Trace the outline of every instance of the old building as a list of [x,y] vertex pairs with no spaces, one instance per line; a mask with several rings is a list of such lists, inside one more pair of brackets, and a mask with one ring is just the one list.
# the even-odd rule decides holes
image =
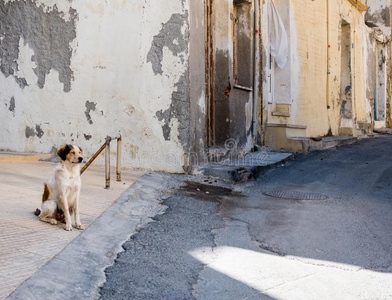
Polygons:
[[197,0],[165,1],[91,0],[83,1],[53,0],[0,0],[0,102],[3,108],[0,112],[0,149],[25,152],[50,152],[64,142],[78,143],[89,157],[97,150],[108,134],[121,133],[123,140],[123,165],[173,172],[191,171],[192,167],[213,160],[236,157],[263,145],[299,151],[303,151],[303,140],[330,135],[335,136],[362,135],[377,127],[390,127],[390,1],[369,0],[365,3],[355,0],[298,1],[278,0],[205,0],[202,4]]
[[367,34],[366,38],[367,56],[364,62],[367,71],[366,78],[366,83],[367,91],[366,98],[370,100],[372,115],[372,120],[375,128],[391,127],[391,111],[390,107],[391,103],[391,5],[390,1],[384,1],[368,0],[366,3],[368,8],[365,15],[366,32]]
[[309,138],[317,138],[325,136],[357,136],[371,132],[374,126],[384,127],[390,125],[389,97],[390,92],[389,70],[390,60],[387,53],[390,46],[390,1],[367,1],[366,5],[360,1],[349,0],[345,1],[289,1],[275,0],[275,5],[287,30],[288,48],[288,64],[282,69],[272,62],[263,85],[268,91],[264,98],[269,100],[265,110],[265,143],[272,146],[302,151],[304,146],[303,141]]
[[191,127],[190,118],[190,90],[189,59],[191,51],[189,37],[191,10],[187,1],[138,1],[116,0],[112,1],[20,0],[12,1],[0,0],[0,100],[2,107],[0,111],[0,148],[14,151],[49,152],[65,142],[78,143],[84,150],[86,156],[93,154],[104,141],[105,136],[121,132],[123,139],[123,165],[177,172],[182,172],[187,165],[184,153],[189,152]]

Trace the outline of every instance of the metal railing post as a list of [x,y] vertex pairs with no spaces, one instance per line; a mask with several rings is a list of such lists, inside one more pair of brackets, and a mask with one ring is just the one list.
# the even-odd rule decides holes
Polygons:
[[84,172],[98,156],[105,148],[106,146],[106,141],[100,148],[90,159],[83,167],[80,172],[81,176]]
[[105,148],[105,189],[109,189],[110,187],[110,144],[112,140],[117,139],[117,151],[116,174],[116,179],[117,181],[121,181],[121,169],[122,139],[121,134],[116,134],[118,135],[110,136],[105,137],[105,141],[100,148],[90,159],[83,167],[80,172],[80,174],[84,174],[83,173],[91,164],[98,156]]
[[117,181],[121,181],[121,155],[122,139],[120,134],[119,137],[117,139],[117,159],[116,176],[117,174],[116,179]]
[[105,178],[106,182],[105,185],[105,189],[109,189],[110,187],[110,145],[111,137],[107,136],[106,139],[105,158]]

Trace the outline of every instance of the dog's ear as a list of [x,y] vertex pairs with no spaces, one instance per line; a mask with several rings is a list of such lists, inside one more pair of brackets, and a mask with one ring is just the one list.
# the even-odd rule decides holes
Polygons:
[[71,148],[68,144],[64,144],[63,146],[58,149],[57,154],[61,159],[61,160],[65,161],[66,159],[67,154],[70,152]]

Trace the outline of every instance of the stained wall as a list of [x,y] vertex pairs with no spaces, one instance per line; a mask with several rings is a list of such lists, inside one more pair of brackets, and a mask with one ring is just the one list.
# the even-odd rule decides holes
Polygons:
[[[197,100],[192,104],[200,115],[203,108],[203,96],[199,88],[203,79],[190,90],[189,59],[191,53],[189,36],[190,20],[193,27],[203,26],[199,13],[191,18],[188,1],[136,1],[116,0],[112,1],[20,0],[11,1],[1,0],[0,7],[0,103],[3,107],[0,111],[0,149],[24,152],[52,152],[63,143],[75,143],[83,147],[86,157],[91,156],[104,141],[106,135],[121,133],[123,140],[123,165],[175,172],[182,172],[188,167],[191,137],[190,92]],[[203,121],[193,118],[193,125]],[[103,162],[100,156],[98,163]],[[192,140],[200,140],[199,136]]]

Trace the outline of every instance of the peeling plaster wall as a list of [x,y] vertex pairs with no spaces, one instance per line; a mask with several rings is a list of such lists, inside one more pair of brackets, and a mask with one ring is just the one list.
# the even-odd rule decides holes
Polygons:
[[363,47],[364,47],[365,51],[364,50],[365,56],[364,58],[365,62],[364,75],[366,79],[366,85],[364,86],[366,94],[366,99],[368,99],[367,103],[368,103],[367,111],[369,111],[368,119],[370,123],[373,120],[374,112],[375,84],[377,64],[376,59],[376,51],[377,43],[375,38],[373,29],[366,27],[364,30],[365,39]]
[[390,74],[391,62],[391,0],[367,0],[366,2],[368,9],[365,15],[365,19],[366,23],[369,27],[368,41],[369,46],[369,58],[372,59],[372,64],[368,63],[365,67],[373,77],[368,81],[373,80],[374,85],[377,85],[377,89],[367,86],[367,94],[371,89],[373,92],[370,103],[372,111],[372,117],[375,127],[391,127],[391,78]]
[[298,33],[295,46],[297,50],[300,67],[298,97],[298,103],[296,109],[292,109],[290,121],[293,124],[306,126],[306,137],[330,135],[339,135],[340,121],[340,115],[342,106],[341,97],[341,28],[343,19],[349,23],[351,28],[351,43],[353,47],[351,51],[352,99],[354,125],[357,121],[366,121],[365,102],[366,98],[363,87],[365,80],[363,68],[363,52],[362,48],[364,35],[363,34],[364,22],[362,14],[347,1],[338,1],[330,0],[329,22],[329,32],[330,42],[329,53],[330,57],[329,66],[329,88],[327,92],[327,71],[328,67],[327,58],[327,28],[326,24],[327,16],[326,6],[324,2],[308,1],[304,2],[294,1],[292,6],[295,19],[294,26]]
[[[123,138],[123,166],[141,167],[172,172],[183,172],[187,166],[190,141],[189,64],[189,1],[132,1],[116,0],[110,1],[24,0],[4,1],[0,3],[0,103],[5,109],[0,110],[0,148],[15,151],[49,152],[66,142],[79,144],[84,150],[86,157],[90,157],[102,144],[106,136],[120,132]],[[96,163],[103,163],[102,155]],[[116,147],[112,147],[114,156]]]
[[[356,135],[361,123],[371,125],[371,114],[370,89],[369,85],[374,84],[367,76],[371,76],[367,69],[368,54],[368,35],[366,28],[364,15],[348,1],[334,0],[329,0],[329,48],[328,48],[327,13],[326,1],[295,1],[275,0],[275,4],[283,19],[290,41],[289,60],[288,64],[283,70],[275,69],[273,101],[267,104],[264,111],[266,115],[265,120],[267,131],[270,123],[285,130],[287,137],[297,136],[308,137],[343,134],[341,127],[341,28],[343,20],[349,23],[351,28],[351,45],[352,99],[353,121],[351,134]],[[268,66],[266,62],[264,74],[268,77],[263,81],[263,98],[271,100],[266,90],[269,90],[268,73]],[[268,35],[264,34],[262,38],[265,56],[268,61],[269,47]],[[268,0],[262,6],[262,16],[268,20]],[[276,113],[277,104],[287,105],[287,113]],[[262,30],[268,31],[268,24],[264,18]],[[329,88],[327,84],[327,75],[329,71]],[[290,126],[297,129],[287,129],[283,126]],[[327,57],[329,49],[329,64]]]
[[352,126],[355,134],[355,129],[359,127],[359,123],[367,123],[371,122],[369,116],[371,112],[370,109],[369,100],[366,96],[366,87],[367,79],[366,62],[368,53],[364,47],[367,41],[366,34],[366,27],[364,18],[364,14],[359,11],[347,1],[342,3],[339,1],[331,1],[330,8],[330,24],[338,24],[340,25],[336,28],[332,25],[330,27],[330,42],[331,46],[330,51],[331,66],[330,83],[330,102],[331,109],[329,109],[331,130],[334,135],[338,135],[341,120],[340,116],[342,103],[341,86],[341,58],[342,44],[341,35],[343,22],[349,23],[351,30],[351,80],[352,84],[351,89],[353,124]]
[[206,151],[205,150],[207,145],[206,142],[207,133],[206,128],[206,101],[205,84],[206,80],[205,71],[205,63],[206,63],[204,55],[200,55],[200,53],[205,53],[205,41],[204,6],[197,0],[191,0],[189,5],[190,7],[190,20],[189,31],[193,33],[190,35],[189,52],[189,83],[190,105],[190,119],[189,123],[190,127],[190,150],[187,158],[190,166],[199,165],[207,161]]
[[56,70],[59,74],[59,81],[63,83],[65,92],[70,91],[70,86],[73,73],[70,67],[70,62],[72,51],[69,45],[71,41],[75,39],[76,35],[75,30],[75,21],[77,15],[74,9],[69,8],[70,20],[65,21],[55,5],[51,11],[45,11],[43,6],[38,7],[32,0],[26,0],[24,1],[0,2],[0,55],[1,59],[0,68],[1,73],[6,77],[12,76],[22,89],[28,85],[27,79],[19,72],[19,65],[18,61],[20,48],[27,46],[33,50],[34,54],[31,58],[31,62],[35,65],[33,70],[37,78],[36,83],[40,88],[44,88],[46,75],[52,70]]
[[390,35],[391,17],[390,7],[391,3],[390,0],[366,0],[366,4],[368,8],[365,15],[365,20],[367,24],[371,27],[377,27],[381,29],[385,35]]

